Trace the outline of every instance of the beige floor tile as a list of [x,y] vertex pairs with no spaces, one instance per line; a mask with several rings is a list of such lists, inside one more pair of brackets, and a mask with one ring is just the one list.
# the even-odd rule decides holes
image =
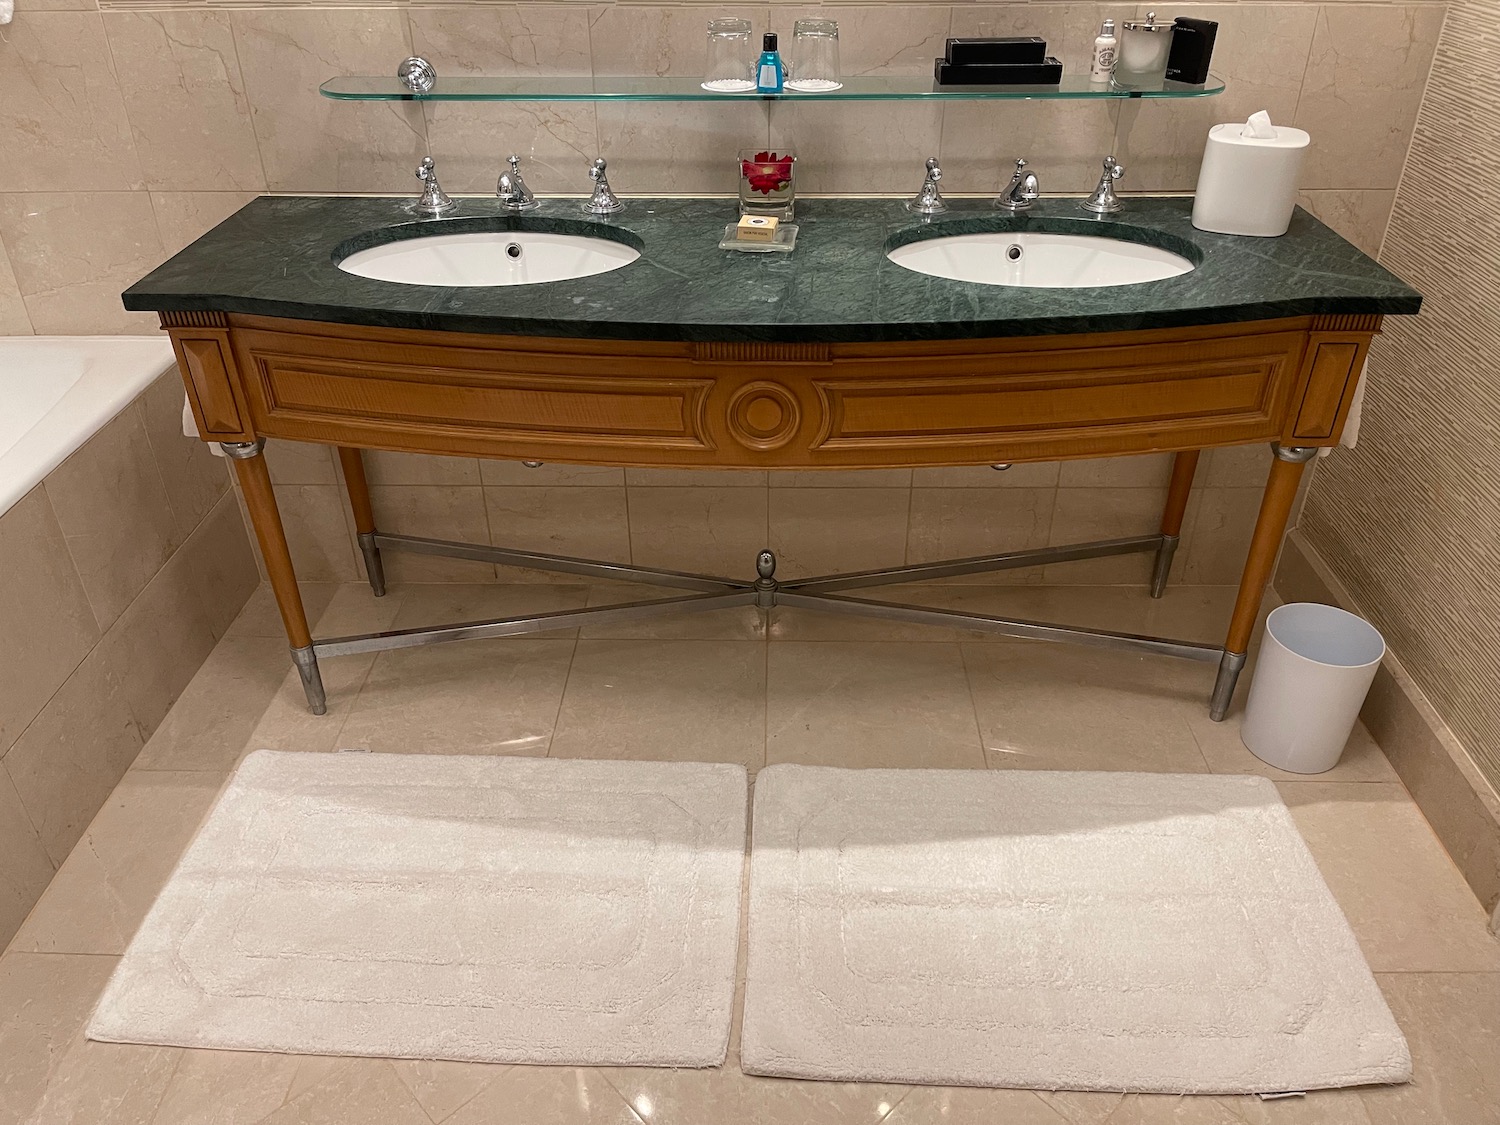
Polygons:
[[500,1122],[523,1122],[527,1125],[643,1125],[644,1119],[635,1113],[599,1070],[586,1068],[516,1066],[509,1069],[484,1086],[474,1097],[446,1119],[443,1125],[495,1125]]
[[206,1050],[184,1050],[150,1125],[253,1125],[281,1108],[289,1099],[292,1083],[299,1069],[314,1060],[304,1056],[271,1053]]
[[616,640],[583,640],[578,643],[549,754],[559,757],[731,762],[756,770],[763,764],[765,748],[766,646],[756,642]]
[[908,1090],[902,1086],[799,1081],[749,1076],[742,1072],[733,1054],[722,1068],[676,1071],[647,1068],[610,1068],[603,1073],[642,1120],[652,1125],[704,1125],[709,1122],[738,1125],[878,1125],[897,1106]]
[[[227,630],[225,637],[240,637],[245,636],[285,638],[285,629],[270,586],[262,583],[255,591]],[[326,610],[335,593],[341,588],[337,583],[305,582],[298,584],[308,621],[316,621]]]
[[10,952],[0,964],[0,1120],[38,1125],[122,1125],[149,1122],[177,1065],[181,1052],[174,1048],[98,1043],[85,1039],[84,1026],[98,996],[118,960],[114,957],[37,955]]
[[1488,932],[1485,913],[1404,788],[1396,784],[1358,784],[1327,782],[1284,782],[1277,785],[1325,879],[1351,925],[1372,970],[1379,972],[1500,971],[1500,943]]
[[348,1059],[317,1082],[293,1096],[263,1120],[264,1125],[417,1125],[432,1125],[431,1120],[397,1075],[391,1060]]
[[249,636],[227,638],[216,647],[135,761],[137,770],[201,770],[224,773],[233,769],[243,755],[259,722],[287,679],[291,665],[285,638]]
[[999,1121],[1011,1125],[1073,1125],[1071,1119],[1049,1105],[1039,1093],[1026,1090],[1008,1090],[938,1087],[916,1088],[903,1099],[884,1120],[885,1125],[932,1125],[935,1121],[948,1125],[996,1125]]
[[48,1084],[79,1036],[95,1001],[116,964],[116,958],[30,954],[12,951],[0,959],[0,1120],[9,1124],[24,1121],[41,1099]]
[[[582,608],[587,604],[588,588],[584,585],[525,583],[442,583],[403,586],[403,603],[390,627],[398,630],[504,617],[557,612]],[[577,637],[577,629],[556,629],[523,636],[552,639]]]
[[376,597],[365,582],[350,582],[337,585],[322,612],[317,618],[308,615],[315,636],[328,637],[389,629],[400,612],[408,587],[392,587],[384,596]]
[[338,735],[338,747],[390,752],[470,754],[545,754],[558,713],[574,645],[573,641],[505,638],[384,652],[378,656]]
[[1500,973],[1419,974],[1377,974],[1378,981],[1409,1044],[1413,1058],[1413,1081],[1403,1086],[1364,1089],[1359,1093],[1372,1125],[1496,1125],[1500,1120]]
[[946,643],[870,645],[834,642],[788,642],[769,646],[767,729],[767,764],[786,762],[853,767],[918,767],[983,768],[984,760],[958,646]]
[[53,877],[54,865],[41,843],[4,766],[0,764],[0,950],[7,945]]
[[397,1060],[392,1064],[399,1077],[433,1122],[442,1122],[470,1101],[487,1086],[510,1067],[505,1065],[467,1063],[451,1061]]
[[123,779],[62,867],[13,942],[13,949],[50,953],[121,954],[220,790],[224,776],[204,772],[132,771]]
[[[765,612],[753,605],[721,610],[675,614],[640,621],[585,626],[579,635],[589,639],[722,640],[763,640],[767,634]],[[589,587],[588,605],[599,606],[694,595],[692,591],[635,583],[609,582]]]
[[1359,1094],[1352,1090],[1316,1091],[1305,1096],[1265,1101],[1253,1096],[1208,1097],[1204,1096],[1127,1095],[1113,1114],[1107,1118],[1108,1125],[1370,1125]]
[[1333,769],[1318,775],[1299,774],[1277,768],[1255,756],[1242,742],[1243,709],[1219,723],[1212,722],[1205,713],[1189,717],[1189,724],[1213,773],[1254,774],[1281,781],[1396,782],[1399,778],[1364,726],[1357,722],[1338,763]]
[[1152,772],[1208,772],[1188,724],[1188,715],[1206,709],[1213,673],[1207,664],[1043,642],[1016,642],[1008,644],[967,644],[962,648],[989,763],[994,768],[1129,770]]

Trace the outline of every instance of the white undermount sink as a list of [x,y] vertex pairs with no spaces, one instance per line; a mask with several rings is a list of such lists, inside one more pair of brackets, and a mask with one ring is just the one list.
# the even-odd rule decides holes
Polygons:
[[530,285],[585,277],[618,269],[635,261],[640,252],[622,243],[607,239],[537,231],[480,231],[426,236],[386,243],[353,253],[337,264],[342,271],[375,280],[421,286],[470,287]]
[[1171,251],[1116,239],[1088,235],[1042,232],[988,232],[934,237],[909,243],[888,251],[887,258],[895,264],[922,274],[981,284],[1038,288],[1080,288],[1139,284],[1177,276],[1195,269],[1194,262]]

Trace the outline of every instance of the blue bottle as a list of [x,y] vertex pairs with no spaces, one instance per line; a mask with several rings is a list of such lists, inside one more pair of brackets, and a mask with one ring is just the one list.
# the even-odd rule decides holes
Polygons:
[[763,35],[763,52],[758,61],[756,69],[757,83],[756,88],[758,93],[775,94],[783,93],[784,70],[782,60],[779,54],[777,33],[769,32]]

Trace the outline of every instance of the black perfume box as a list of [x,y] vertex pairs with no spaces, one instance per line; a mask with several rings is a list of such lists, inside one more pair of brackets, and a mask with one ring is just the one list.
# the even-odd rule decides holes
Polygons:
[[998,64],[1043,63],[1046,58],[1046,40],[1036,36],[1018,37],[948,38],[946,45],[946,61],[958,65],[980,64]]
[[935,60],[935,77],[938,85],[1049,85],[1060,83],[1063,71],[1062,63],[1055,58],[1044,58],[1041,62],[993,64],[955,64],[940,58]]
[[1170,80],[1193,84],[1206,83],[1218,26],[1218,22],[1177,16],[1174,23],[1165,78]]

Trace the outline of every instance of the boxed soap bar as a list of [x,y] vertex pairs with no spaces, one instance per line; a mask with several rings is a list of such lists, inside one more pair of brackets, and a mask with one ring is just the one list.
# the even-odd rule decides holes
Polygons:
[[1178,16],[1174,22],[1165,78],[1171,80],[1194,84],[1206,83],[1218,26],[1218,22]]
[[736,238],[743,242],[775,242],[779,220],[773,216],[745,215],[739,219],[736,229]]
[[1015,37],[992,37],[948,38],[946,48],[946,60],[951,63],[964,65],[973,64],[1042,63],[1046,58],[1046,40],[1036,36],[1019,36]]
[[1061,61],[1049,57],[1040,62],[1012,64],[955,64],[942,59],[935,59],[935,77],[938,85],[1047,85],[1060,83],[1063,71]]

